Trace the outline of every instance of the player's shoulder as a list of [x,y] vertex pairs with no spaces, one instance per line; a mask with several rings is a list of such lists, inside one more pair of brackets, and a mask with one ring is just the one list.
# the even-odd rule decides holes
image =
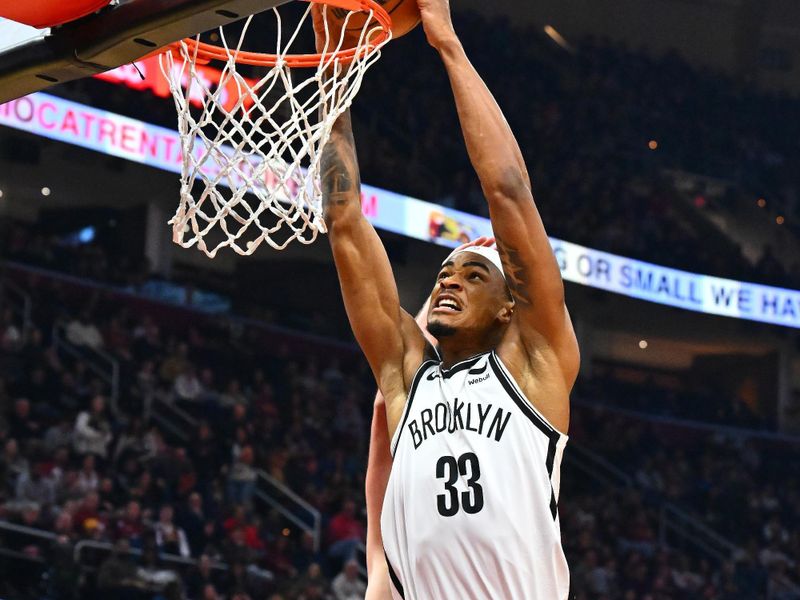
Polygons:
[[564,376],[558,354],[545,343],[531,347],[519,338],[515,339],[504,339],[495,351],[498,363],[520,390],[524,398],[552,424],[558,431],[567,432],[569,424],[571,383]]

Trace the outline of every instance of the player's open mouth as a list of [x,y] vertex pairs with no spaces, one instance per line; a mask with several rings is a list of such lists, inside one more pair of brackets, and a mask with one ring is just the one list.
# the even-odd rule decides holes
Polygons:
[[436,301],[434,308],[436,311],[447,312],[459,312],[462,310],[459,304],[455,298],[449,295],[441,295]]

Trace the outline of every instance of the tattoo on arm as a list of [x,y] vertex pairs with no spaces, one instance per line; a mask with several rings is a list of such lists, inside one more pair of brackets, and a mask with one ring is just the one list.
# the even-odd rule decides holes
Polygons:
[[341,116],[334,126],[333,132],[330,139],[324,147],[321,161],[323,206],[326,216],[335,216],[329,213],[354,202],[360,202],[360,178],[354,140],[350,120],[349,111]]
[[532,305],[533,301],[530,294],[530,280],[528,269],[524,263],[517,249],[507,243],[498,236],[496,238],[498,250],[503,264],[508,286],[516,301],[528,305]]

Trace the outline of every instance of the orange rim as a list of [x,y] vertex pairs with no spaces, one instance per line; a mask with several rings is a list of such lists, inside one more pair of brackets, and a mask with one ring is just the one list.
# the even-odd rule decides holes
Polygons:
[[[321,63],[334,59],[344,62],[349,62],[356,58],[358,53],[381,44],[387,40],[391,34],[392,20],[387,11],[375,0],[302,0],[309,2],[328,5],[352,11],[371,13],[381,29],[377,37],[365,47],[344,49],[336,52],[311,54],[290,54],[283,57],[283,63],[292,68],[317,68]],[[165,51],[180,55],[182,48],[182,44],[186,44],[190,54],[200,64],[216,61],[227,62],[232,54],[237,64],[272,67],[276,65],[279,57],[274,54],[240,51],[197,41],[193,38],[188,38],[168,45],[158,53]]]

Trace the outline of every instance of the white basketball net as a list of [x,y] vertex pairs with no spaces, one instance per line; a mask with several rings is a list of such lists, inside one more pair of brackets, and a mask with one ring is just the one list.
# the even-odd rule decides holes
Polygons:
[[[377,29],[370,13],[358,38],[356,58],[347,66],[332,56],[314,69],[291,69],[284,61],[303,26],[312,27],[310,3],[292,36],[284,44],[279,34],[275,53],[280,59],[257,83],[238,74],[236,58],[253,17],[248,18],[235,44],[229,45],[222,27],[218,33],[227,57],[218,85],[212,85],[197,67],[196,51],[182,41],[180,57],[168,52],[161,56],[161,66],[176,102],[182,149],[181,189],[179,209],[169,223],[173,226],[173,241],[185,248],[195,246],[212,259],[221,248],[229,247],[240,255],[250,255],[264,242],[281,251],[293,240],[310,245],[320,232],[326,231],[322,216],[320,174],[322,150],[330,136],[333,123],[352,104],[368,68],[380,58],[381,49],[388,39],[376,45],[369,43]],[[335,36],[326,28],[325,55],[346,49],[344,32],[355,13],[348,13],[341,35]],[[238,99],[232,104],[229,89],[238,91]],[[276,8],[272,10],[281,31],[281,18]]]

